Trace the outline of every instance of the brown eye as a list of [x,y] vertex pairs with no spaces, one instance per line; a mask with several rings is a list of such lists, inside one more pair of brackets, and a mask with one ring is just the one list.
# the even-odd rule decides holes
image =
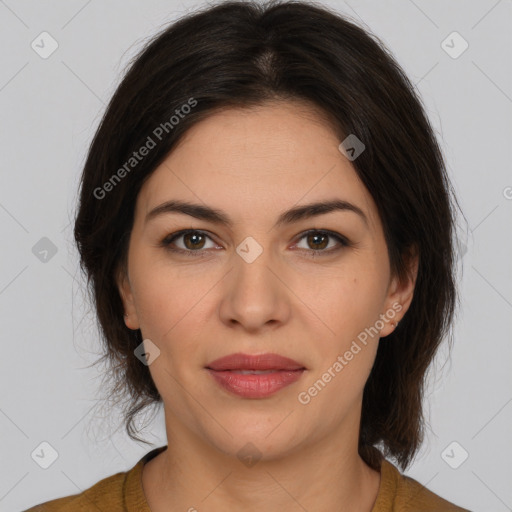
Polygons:
[[[339,250],[350,245],[349,241],[344,237],[338,233],[322,230],[311,230],[311,231],[304,233],[299,240],[305,239],[306,243],[306,247],[297,244],[297,247],[302,250],[303,249],[308,252],[313,256],[326,254],[326,255]],[[330,244],[331,240],[335,240],[335,244]]]
[[[202,249],[214,248],[216,246],[211,238],[203,232],[196,230],[184,230],[167,236],[161,243],[161,246],[170,251],[194,256],[206,253],[206,251]],[[209,248],[205,246],[208,239],[213,243]]]
[[200,249],[203,247],[205,238],[203,234],[196,232],[188,233],[183,235],[184,244],[186,248],[192,250],[196,249]]
[[328,244],[329,236],[322,233],[319,234],[314,232],[307,235],[307,241],[310,247],[315,250],[324,249]]
[[[202,249],[211,249],[217,247],[210,236],[203,232],[198,230],[184,230],[169,235],[161,242],[161,246],[170,251],[192,256],[207,256],[207,251]],[[350,246],[350,242],[343,236],[334,232],[323,230],[311,230],[302,235],[299,240],[306,239],[306,247],[301,247],[297,244],[298,248],[305,251],[309,255],[313,257],[321,255],[328,255],[341,249]],[[205,245],[209,239],[213,246],[207,247]],[[334,240],[334,244],[330,243]]]

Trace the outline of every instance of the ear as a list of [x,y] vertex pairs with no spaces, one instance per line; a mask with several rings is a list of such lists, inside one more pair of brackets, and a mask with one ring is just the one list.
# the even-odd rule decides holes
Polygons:
[[125,324],[129,329],[136,330],[140,328],[140,324],[135,306],[132,288],[129,278],[127,270],[124,266],[121,266],[116,273],[116,281],[124,309],[124,320]]
[[404,317],[412,301],[417,278],[419,259],[418,251],[414,248],[407,252],[404,256],[407,268],[406,275],[401,279],[397,276],[393,276],[388,287],[388,293],[384,305],[385,308],[380,317],[385,319],[385,325],[381,330],[380,337],[384,337],[390,334],[396,328],[396,324]]

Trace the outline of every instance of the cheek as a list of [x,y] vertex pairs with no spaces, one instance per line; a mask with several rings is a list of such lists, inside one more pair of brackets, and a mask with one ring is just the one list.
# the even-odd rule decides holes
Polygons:
[[[365,385],[375,360],[379,339],[375,332],[370,329],[379,317],[380,309],[382,305],[382,290],[377,281],[369,275],[356,277],[347,277],[330,280],[328,286],[324,286],[322,298],[317,295],[311,294],[312,308],[322,320],[322,332],[327,334],[315,338],[314,349],[316,356],[316,364],[301,390],[300,403],[307,404],[307,409],[310,414],[324,416],[326,423],[325,428],[334,427],[352,407],[357,407]],[[327,407],[331,413],[326,418],[325,411]]]
[[157,386],[164,384],[169,387],[168,377],[163,368],[181,381],[187,372],[194,372],[203,362],[205,347],[213,336],[212,330],[206,325],[215,313],[215,305],[212,301],[214,289],[220,278],[214,271],[198,272],[193,267],[175,266],[171,268],[169,264],[160,264],[153,262],[135,281],[137,310],[139,317],[141,332],[144,339],[148,338],[157,345],[160,351],[160,359],[150,366],[150,370]]
[[160,249],[157,257],[149,252],[138,259],[133,258],[133,281],[135,293],[135,300],[142,332],[146,336],[165,341],[168,337],[172,337],[175,331],[180,329],[182,324],[189,322],[192,317],[197,318],[201,309],[201,303],[206,297],[209,291],[214,285],[218,278],[213,272],[204,271],[198,272],[193,263],[179,265],[171,261],[164,251]]
[[[317,276],[316,284],[309,289],[308,299],[304,300],[322,321],[318,322],[317,316],[310,317],[324,334],[315,337],[314,351],[316,355],[316,363],[303,390],[305,401],[310,400],[313,409],[317,407],[319,412],[329,403],[336,411],[333,417],[335,422],[351,407],[358,403],[359,397],[362,393],[375,359],[379,338],[371,328],[379,317],[384,300],[386,287],[382,279],[383,274],[374,269],[371,262],[361,265],[352,260],[351,265],[347,264],[335,274]],[[300,293],[307,294],[305,285]],[[307,282],[313,283],[313,279],[309,278]],[[313,332],[311,324],[309,330]]]
[[189,408],[191,404],[186,405],[188,396],[179,383],[191,382],[190,376],[194,377],[203,361],[201,357],[204,346],[213,333],[204,328],[204,322],[212,312],[212,306],[208,301],[208,291],[214,286],[215,280],[204,275],[200,278],[174,270],[159,268],[155,265],[141,275],[136,283],[137,294],[136,299],[141,331],[143,339],[150,339],[160,350],[159,356],[149,367],[152,378],[165,403],[180,408]]
[[363,268],[359,265],[348,265],[334,273],[313,275],[303,280],[297,293],[306,306],[316,315],[312,318],[321,320],[320,324],[325,335],[323,339],[328,340],[327,347],[334,343],[339,348],[344,346],[366,328],[374,325],[378,317],[385,299],[386,286],[382,279],[382,274],[372,270],[371,264]]

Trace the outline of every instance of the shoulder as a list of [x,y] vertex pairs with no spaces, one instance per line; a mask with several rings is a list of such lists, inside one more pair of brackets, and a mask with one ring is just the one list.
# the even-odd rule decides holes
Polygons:
[[142,471],[144,464],[166,449],[167,445],[154,449],[145,455],[130,469],[105,478],[81,493],[48,501],[33,507],[23,512],[88,512],[92,511],[126,512],[126,510],[140,512],[151,512],[145,498],[142,486]]
[[100,481],[82,493],[56,499],[37,505],[24,512],[83,512],[97,509],[102,510],[106,509],[112,512],[120,511],[124,510],[123,503],[123,489],[128,472],[119,472]]
[[384,508],[384,502],[381,503],[381,508],[377,508],[374,512],[384,512],[384,510],[392,510],[396,512],[470,512],[469,510],[460,507],[446,500],[428,489],[423,485],[411,477],[401,474],[399,470],[390,462],[383,458],[381,468],[382,482],[384,494],[389,503],[390,507]]

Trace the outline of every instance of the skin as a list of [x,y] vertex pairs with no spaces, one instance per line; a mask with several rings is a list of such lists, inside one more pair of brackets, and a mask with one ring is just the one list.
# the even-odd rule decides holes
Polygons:
[[[148,367],[163,400],[168,448],[144,466],[142,480],[145,495],[152,511],[257,511],[316,511],[337,510],[370,512],[378,492],[381,476],[362,461],[357,449],[363,390],[376,356],[379,339],[388,335],[407,310],[412,299],[418,260],[412,261],[410,277],[402,282],[392,276],[382,226],[374,201],[358,177],[350,161],[338,149],[340,141],[322,117],[298,103],[270,103],[257,108],[225,110],[195,125],[143,186],[136,201],[135,218],[129,246],[127,273],[120,273],[117,281],[127,315],[124,320],[130,329],[138,329],[159,348],[160,354]],[[271,352],[295,359],[307,368],[300,380],[264,399],[243,399],[218,386],[204,367],[214,359],[236,352],[255,354]],[[307,405],[299,403],[298,394],[314,384],[363,331],[394,307],[398,303],[402,308],[367,344]],[[186,200],[222,210],[234,220],[231,228],[178,213],[166,213],[144,223],[147,212],[170,199]],[[297,205],[337,198],[351,202],[363,211],[369,223],[351,211],[334,211],[288,225],[273,227],[279,214]],[[173,247],[196,252],[192,257],[171,252],[159,243],[174,232],[198,228],[211,238],[180,236]],[[247,263],[235,250],[247,236],[253,237],[264,250],[252,263]],[[318,229],[330,230],[346,237],[352,244],[344,248],[333,238],[310,240],[303,232]],[[249,468],[238,459],[237,452],[250,441],[262,457]]]

